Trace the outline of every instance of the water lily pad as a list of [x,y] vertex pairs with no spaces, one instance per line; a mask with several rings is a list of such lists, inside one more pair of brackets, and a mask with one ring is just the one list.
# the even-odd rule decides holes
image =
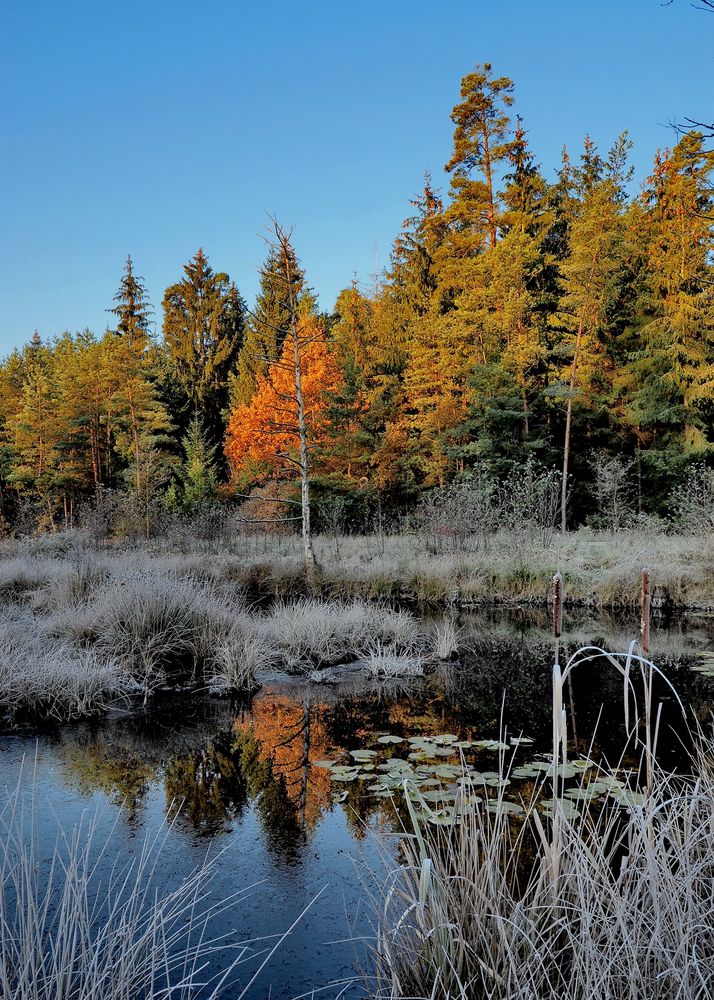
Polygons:
[[509,750],[508,744],[495,740],[479,740],[474,745],[476,747],[491,751]]
[[629,789],[624,789],[616,796],[616,800],[621,804],[631,807],[643,807],[646,802],[646,796],[641,792],[634,791]]
[[[570,800],[561,798],[557,802],[558,811],[568,820],[573,820],[579,817],[580,813],[574,803]],[[546,816],[553,816],[555,803],[553,799],[543,799],[540,803]]]
[[434,768],[433,772],[435,776],[445,778],[457,778],[461,773],[461,769],[452,765],[439,765]]
[[378,755],[376,751],[364,749],[350,751],[350,757],[351,755],[355,761],[368,761]]
[[527,737],[510,737],[510,743],[515,746],[524,745],[530,745],[534,743],[534,739]]
[[378,738],[378,742],[382,744],[400,744],[404,741],[402,737],[391,735],[383,735]]
[[587,786],[573,788],[566,790],[563,794],[570,799],[584,801],[591,801],[597,798],[604,793],[590,785],[585,785]]
[[526,765],[513,768],[510,772],[511,777],[514,779],[538,778],[542,773],[540,769]]
[[429,790],[421,790],[421,796],[425,801],[434,802],[445,802],[452,801],[455,797],[454,793],[444,789],[440,790],[434,789]]
[[503,813],[512,816],[525,816],[524,809],[516,803],[507,800],[489,801],[486,807],[488,812],[495,814]]

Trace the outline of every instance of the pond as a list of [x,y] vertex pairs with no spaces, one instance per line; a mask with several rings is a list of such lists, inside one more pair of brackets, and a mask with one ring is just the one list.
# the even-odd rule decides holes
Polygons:
[[[253,885],[249,895],[216,929],[231,941],[253,941],[256,954],[270,944],[270,936],[285,930],[319,894],[257,981],[250,996],[295,997],[317,988],[325,998],[364,993],[354,975],[369,964],[369,941],[374,917],[368,898],[383,882],[400,849],[397,831],[405,814],[394,801],[371,792],[368,781],[336,782],[322,762],[339,760],[355,750],[381,746],[379,736],[408,738],[452,734],[462,740],[479,741],[525,737],[534,742],[517,746],[518,761],[530,760],[548,749],[551,730],[551,643],[544,614],[500,609],[489,613],[462,612],[458,621],[465,653],[457,661],[440,664],[425,677],[377,682],[347,668],[329,686],[277,675],[267,678],[258,693],[240,703],[199,695],[162,695],[149,713],[115,708],[100,720],[0,733],[0,772],[3,786],[13,787],[20,777],[30,787],[33,770],[40,831],[46,829],[48,857],[54,844],[53,824],[71,828],[87,810],[99,809],[98,834],[112,837],[103,865],[137,854],[147,835],[159,830],[176,803],[182,804],[161,857],[159,878],[171,885],[199,865],[208,851],[222,852],[212,892],[216,899]],[[714,681],[694,668],[714,639],[714,619],[687,617],[657,623],[653,630],[653,659],[666,670],[686,707],[702,720],[709,719],[714,693]],[[618,759],[624,739],[622,685],[607,667],[595,662],[576,675],[573,691],[578,738],[590,752]],[[621,650],[638,629],[634,617],[592,619],[581,612],[565,621],[571,649],[587,639]],[[687,766],[680,739],[686,730],[673,697],[662,684],[655,695],[664,702],[659,751],[668,766]],[[479,766],[493,767],[498,754],[486,747],[477,750]]]

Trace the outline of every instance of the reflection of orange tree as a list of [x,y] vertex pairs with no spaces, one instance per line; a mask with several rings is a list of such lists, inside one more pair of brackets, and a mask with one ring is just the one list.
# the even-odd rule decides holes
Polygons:
[[325,706],[321,704],[307,705],[286,693],[267,687],[253,701],[251,713],[244,719],[240,718],[235,721],[236,732],[251,731],[260,744],[259,755],[263,761],[270,762],[273,775],[283,781],[287,797],[294,807],[299,824],[306,832],[313,829],[324,810],[330,806],[332,789],[329,771],[314,766],[315,762],[329,756],[331,750],[324,721]]

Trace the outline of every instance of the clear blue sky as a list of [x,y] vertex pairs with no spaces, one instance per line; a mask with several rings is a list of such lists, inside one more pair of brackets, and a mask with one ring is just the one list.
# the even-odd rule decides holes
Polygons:
[[575,154],[587,130],[604,148],[626,127],[632,135],[638,180],[645,176],[655,149],[673,141],[666,123],[683,115],[713,117],[714,15],[694,11],[686,0],[665,7],[657,0],[467,0],[358,0],[269,2],[158,0],[2,0],[0,10],[0,354],[27,340],[36,327],[44,337],[86,327],[102,332],[127,252],[145,278],[159,321],[162,291],[201,244],[217,269],[228,271],[251,303],[264,250],[260,235],[268,211],[293,228],[296,246],[324,309],[355,272],[364,283],[380,267],[427,167],[441,183],[451,141],[450,109],[458,98],[460,77],[485,60],[516,81],[516,110],[523,115],[536,155],[550,177],[565,143]]

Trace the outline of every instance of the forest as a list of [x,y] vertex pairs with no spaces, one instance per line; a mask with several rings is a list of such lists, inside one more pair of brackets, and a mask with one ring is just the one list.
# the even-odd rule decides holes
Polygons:
[[389,265],[368,287],[348,276],[331,312],[319,303],[300,261],[299,236],[269,218],[259,294],[249,309],[238,284],[199,248],[154,308],[134,258],[127,257],[104,332],[68,332],[48,338],[36,332],[0,366],[0,491],[2,531],[14,535],[79,526],[99,506],[120,505],[151,534],[171,515],[213,502],[233,507],[256,495],[267,502],[251,509],[250,522],[289,524],[302,480],[309,481],[313,524],[357,532],[370,531],[375,517],[403,517],[430,491],[544,475],[559,483],[559,499],[551,514],[562,528],[598,524],[616,507],[616,528],[646,517],[670,518],[677,490],[686,482],[709,483],[714,435],[714,304],[711,177],[714,157],[701,131],[672,132],[672,146],[655,152],[650,175],[640,184],[627,160],[632,146],[625,132],[604,152],[586,135],[581,150],[564,150],[556,177],[544,177],[524,121],[518,114],[513,82],[484,63],[461,79],[461,98],[452,110],[453,149],[444,151],[450,189],[442,194],[427,175],[392,246]]

